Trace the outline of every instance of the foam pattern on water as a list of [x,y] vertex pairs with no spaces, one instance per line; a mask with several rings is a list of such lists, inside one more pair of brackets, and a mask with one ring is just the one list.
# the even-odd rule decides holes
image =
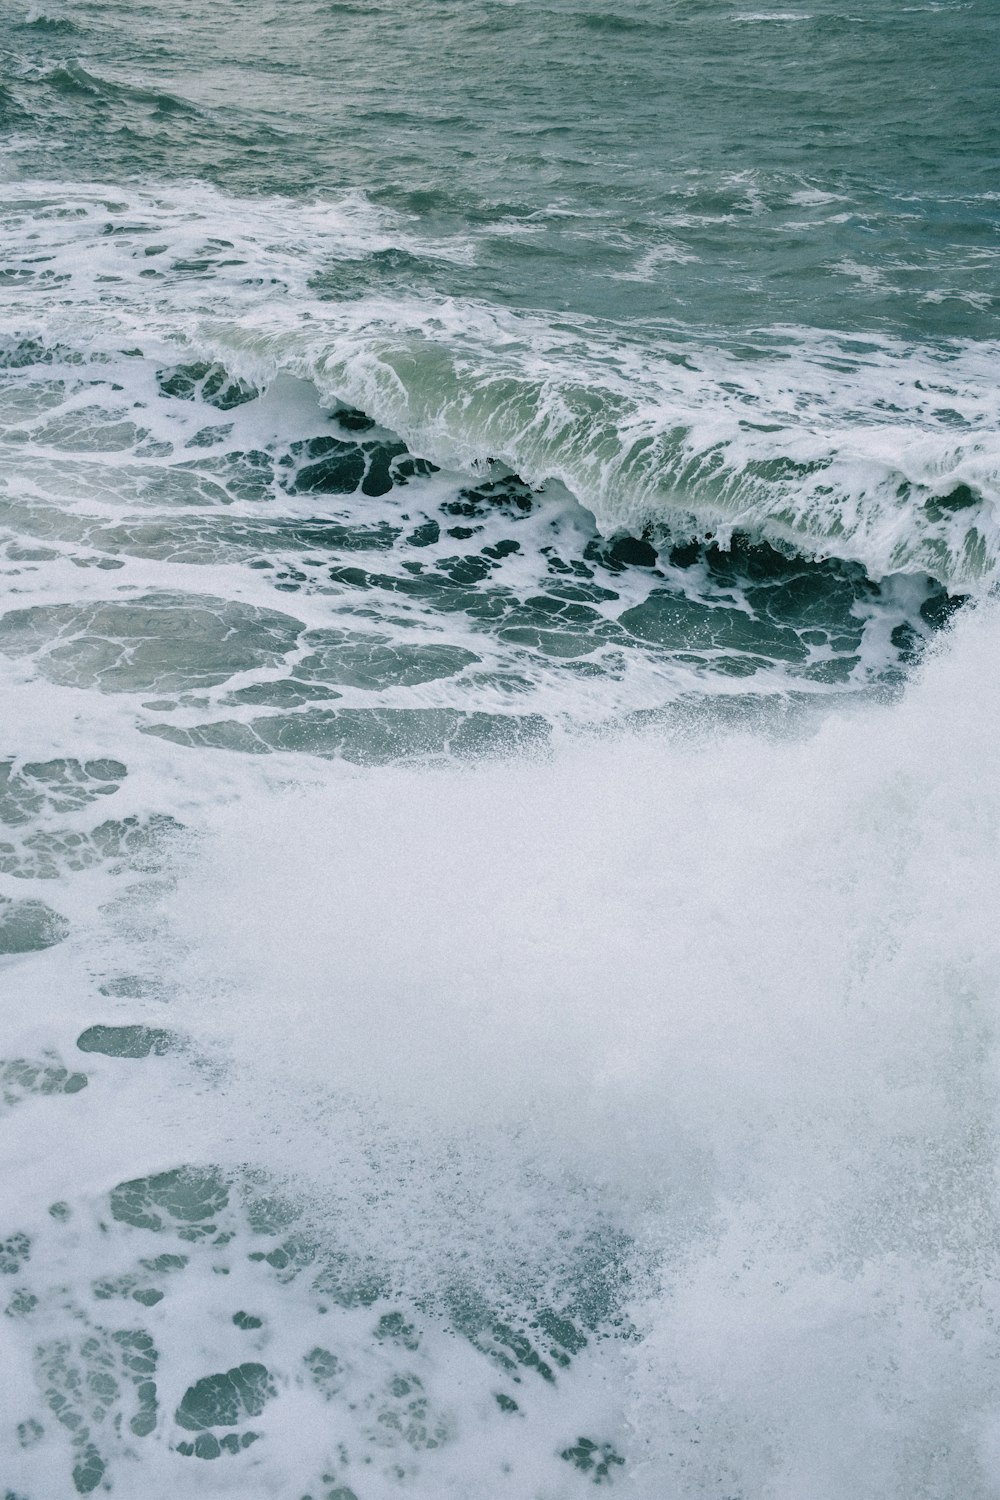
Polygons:
[[988,0],[750,8],[733,0],[298,0],[294,6],[187,0],[183,7],[0,0],[0,289],[0,1495],[3,1499],[576,1500],[606,1489],[631,1500],[1000,1500],[998,1064],[998,509],[995,5]]
[[[2,1481],[21,1500],[106,1492],[378,1500],[400,1495],[566,1500],[604,1486],[647,1500],[811,1500],[994,1494],[996,1381],[980,1323],[992,1319],[994,954],[987,900],[995,885],[995,618],[988,605],[966,613],[907,687],[957,600],[991,579],[993,464],[980,348],[923,352],[771,330],[740,357],[704,341],[642,357],[609,329],[426,299],[330,301],[320,276],[399,244],[402,221],[367,204],[238,203],[213,191],[34,187],[13,189],[4,226],[19,255],[2,347],[0,876],[1,1088],[10,1190],[0,1230]],[[890,381],[917,442],[900,446],[872,394]]]
[[[364,1103],[304,1080],[292,1112],[319,1121],[336,1166],[326,1185],[289,1169],[284,1151],[270,1161],[257,1132],[265,1099],[252,1103],[219,1031],[196,1020],[207,990],[191,986],[189,936],[155,920],[179,874],[185,884],[195,867],[175,852],[144,885],[120,867],[106,866],[87,892],[63,880],[75,934],[59,963],[5,973],[21,1015],[0,1072],[3,1106],[24,1124],[11,1140],[16,1210],[0,1228],[0,1295],[8,1329],[0,1369],[5,1398],[4,1477],[22,1493],[54,1496],[129,1491],[138,1481],[148,1495],[288,1492],[328,1496],[467,1493],[469,1450],[482,1458],[498,1492],[568,1494],[622,1466],[620,1417],[604,1398],[609,1362],[637,1336],[627,1312],[635,1250],[625,1229],[597,1205],[580,1216],[544,1206],[552,1187],[530,1163],[511,1162],[503,1139],[482,1144],[502,1170],[489,1198],[464,1225],[470,1250],[439,1251],[419,1226],[412,1258],[399,1235],[385,1236],[411,1174],[414,1143]],[[532,1243],[503,1247],[490,1265],[479,1257],[480,1218],[498,1209],[512,1167],[536,1213]],[[424,1207],[453,1195],[467,1149],[434,1126],[421,1129]],[[169,993],[120,965],[171,964],[177,981]],[[85,1090],[94,1105],[75,1117],[64,1108]]]
[[846,691],[895,680],[949,607],[940,589],[926,578],[897,576],[876,584],[853,564],[807,562],[738,536],[726,550],[704,540],[680,544],[660,531],[604,537],[560,484],[534,490],[496,462],[472,478],[437,470],[355,408],[321,406],[314,387],[284,375],[262,394],[212,364],[160,365],[127,350],[75,362],[67,349],[13,343],[7,391],[18,394],[24,425],[5,436],[11,464],[0,495],[10,605],[0,619],[0,654],[15,672],[74,691],[121,696],[124,719],[172,742],[264,753],[300,751],[371,762],[544,747],[551,735],[710,695],[759,696]]
[[[988,587],[997,560],[997,405],[990,373],[996,350],[988,340],[946,340],[919,348],[891,334],[840,335],[778,325],[733,336],[662,324],[641,334],[592,318],[561,319],[454,297],[381,294],[364,283],[356,294],[335,268],[393,247],[448,259],[449,248],[422,243],[404,221],[359,199],[306,205],[272,199],[239,203],[201,186],[166,193],[24,182],[13,189],[3,222],[16,268],[14,309],[3,325],[14,333],[38,332],[48,350],[72,328],[73,343],[88,334],[102,355],[135,346],[152,359],[188,360],[188,375],[167,376],[167,390],[183,396],[207,391],[225,415],[237,409],[241,396],[284,371],[313,382],[328,400],[344,399],[382,421],[416,453],[463,472],[488,456],[501,460],[531,484],[557,480],[589,507],[606,533],[664,522],[682,539],[708,533],[727,543],[735,528],[811,555],[858,561],[873,575],[928,572],[957,589]],[[42,474],[57,480],[61,444],[86,445],[95,412],[85,391],[75,390],[76,409],[44,418],[36,428],[48,451]],[[95,442],[129,449],[148,429],[126,402]],[[203,464],[189,486],[207,496],[214,491]],[[47,246],[40,269],[36,237],[42,232]]]
[[745,1497],[995,1495],[994,1196],[997,951],[987,913],[996,876],[995,694],[988,690],[997,619],[987,608],[963,618],[905,696],[775,738],[742,729],[562,746],[550,759],[372,770],[308,758],[277,762],[179,749],[120,718],[121,694],[95,694],[83,736],[67,699],[49,690],[46,734],[54,748],[72,724],[78,755],[52,754],[9,771],[15,832],[45,819],[169,818],[152,861],[108,859],[22,880],[59,908],[63,941],[2,959],[8,1010],[1,1075],[10,1189],[0,1235],[4,1482],[28,1497],[95,1493],[336,1495],[575,1496],[598,1484],[635,1496]]

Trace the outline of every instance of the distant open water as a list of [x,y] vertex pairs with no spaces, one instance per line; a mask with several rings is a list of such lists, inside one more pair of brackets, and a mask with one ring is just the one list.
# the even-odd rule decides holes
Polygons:
[[733,0],[334,0],[25,4],[0,0],[0,1497],[237,1497],[241,1500],[572,1500],[603,1486],[636,1500],[987,1500],[1000,1495],[1000,1023],[1000,614],[1000,17],[994,0],[743,8]]

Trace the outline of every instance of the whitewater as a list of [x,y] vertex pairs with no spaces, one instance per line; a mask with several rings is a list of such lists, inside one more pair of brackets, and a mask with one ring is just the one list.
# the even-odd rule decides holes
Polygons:
[[2,1499],[568,1500],[605,1490],[638,1500],[986,1500],[1000,1495],[999,1009],[1000,465],[996,28],[994,0],[746,10],[728,0],[339,0],[25,4],[0,0],[0,1488]]

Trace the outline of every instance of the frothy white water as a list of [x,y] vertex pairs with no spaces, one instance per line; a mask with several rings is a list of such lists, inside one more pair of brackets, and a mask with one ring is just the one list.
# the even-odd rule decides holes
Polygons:
[[996,1116],[1000,779],[998,769],[1000,618],[992,605],[962,618],[900,703],[830,715],[812,735],[778,742],[740,734],[689,741],[655,738],[561,753],[550,762],[451,772],[318,773],[306,787],[223,805],[170,911],[189,953],[184,987],[198,999],[176,1017],[219,1042],[230,1060],[229,1099],[253,1149],[274,1171],[298,1173],[418,1288],[461,1274],[531,1280],[583,1203],[622,1224],[659,1288],[632,1308],[643,1335],[608,1406],[622,1403],[630,1425],[624,1492],[683,1500],[874,1500],[997,1496],[1000,1448],[998,1122]]
[[[987,340],[914,347],[903,339],[774,328],[755,332],[745,345],[709,331],[696,338],[675,327],[627,331],[585,317],[568,320],[485,305],[474,299],[384,292],[377,256],[398,250],[415,261],[476,261],[475,239],[444,243],[419,237],[411,225],[356,198],[338,204],[237,201],[196,185],[159,191],[28,182],[9,189],[4,222],[18,294],[2,328],[103,351],[138,344],[150,358],[221,357],[236,371],[263,384],[288,371],[315,382],[325,397],[354,402],[396,432],[416,451],[459,470],[493,455],[534,483],[559,479],[612,531],[657,522],[726,539],[736,527],[809,554],[859,560],[874,577],[896,572],[928,572],[957,589],[979,590],[992,580],[1000,556],[996,347]],[[45,263],[38,262],[38,234],[45,236]]]
[[[711,728],[573,743],[516,763],[355,769],[277,750],[266,762],[151,737],[127,679],[3,655],[11,749],[70,770],[11,762],[15,830],[3,847],[2,915],[45,902],[65,942],[1,960],[10,998],[1,1085],[11,1096],[11,1210],[0,1230],[12,1277],[0,1378],[27,1436],[1,1440],[16,1494],[70,1494],[70,1466],[91,1442],[121,1494],[140,1471],[144,1495],[317,1492],[321,1473],[367,1500],[396,1495],[567,1499],[600,1474],[642,1500],[983,1500],[998,1493],[996,1032],[1000,616],[990,602],[962,619],[900,701],[834,709],[783,737]],[[241,449],[311,436],[318,389],[359,402],[437,457],[506,456],[533,479],[562,475],[613,528],[672,510],[660,480],[680,453],[697,453],[681,487],[723,531],[735,518],[809,547],[981,582],[994,566],[986,506],[950,489],[993,484],[988,349],[924,352],[770,333],[765,359],[741,367],[725,352],[611,348],[601,329],[411,300],[325,303],[309,287],[322,256],[342,265],[394,244],[403,231],[358,205],[286,213],[183,188],[176,203],[150,193],[17,200],[27,286],[6,329],[43,332],[53,384],[10,382],[10,515],[28,528],[10,557],[20,608],[108,602],[107,573],[79,570],[121,508],[203,505],[217,490],[134,490],[133,455],[155,467],[200,438],[204,404],[160,410],[153,372],[206,350],[270,389],[224,418]],[[275,605],[274,587],[221,544],[176,558],[168,531],[113,570],[111,605],[138,590],[189,597],[192,559],[210,569],[209,604]],[[179,1414],[191,1390],[250,1359],[274,1386],[244,1446],[205,1464]],[[147,1178],[183,1167],[222,1204],[210,1232],[161,1207]],[[92,1025],[166,1028],[163,1057],[79,1051],[76,1038]],[[128,1416],[136,1382],[120,1363],[137,1329],[155,1340],[159,1407]],[[289,631],[331,623],[325,591],[281,594]],[[609,702],[609,691],[539,680],[541,708]],[[308,1360],[329,1344],[349,1370],[336,1403]],[[399,1304],[421,1324],[421,1342],[377,1333]],[[294,1202],[254,1220],[239,1187]],[[316,506],[269,490],[280,517],[310,519]],[[120,1388],[113,1408],[84,1393],[113,1369]],[[365,497],[366,519],[391,521],[400,502]],[[193,830],[142,842],[153,816]],[[44,224],[50,280],[27,258]],[[154,1263],[162,1246],[187,1259],[178,1276]],[[540,1318],[577,1320],[562,1345]],[[747,410],[771,413],[777,430],[744,426]],[[228,666],[268,675],[252,652]],[[552,495],[535,539],[551,540]],[[226,510],[249,524],[257,498]],[[205,699],[176,706],[197,724]],[[665,678],[639,685],[662,703]]]

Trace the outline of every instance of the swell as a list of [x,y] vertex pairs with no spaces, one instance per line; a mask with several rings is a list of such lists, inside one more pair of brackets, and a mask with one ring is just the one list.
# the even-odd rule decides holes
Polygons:
[[[534,486],[562,484],[590,509],[604,532],[664,529],[677,539],[708,536],[725,545],[734,531],[811,557],[860,563],[875,580],[899,572],[929,574],[954,592],[987,592],[1000,570],[1000,397],[995,378],[1000,342],[983,340],[924,341],[820,331],[804,326],[744,330],[609,322],[577,314],[519,310],[432,290],[479,253],[474,231],[435,241],[359,195],[336,203],[233,199],[194,184],[154,190],[25,183],[12,191],[7,276],[27,298],[0,319],[0,332],[28,333],[95,354],[137,346],[152,359],[211,358],[260,387],[284,372],[312,381],[325,400],[358,407],[402,438],[413,453],[463,472],[496,458]],[[390,251],[425,269],[428,291],[419,295],[385,287],[384,261]],[[37,230],[46,236],[46,265],[38,270]]]
[[[71,59],[56,63],[27,78],[30,82],[52,88],[56,93],[68,96],[83,96],[110,104],[150,106],[159,111],[200,116],[202,112],[193,104],[170,92],[108,79],[87,69],[78,61]],[[50,30],[63,29],[62,23],[45,23]]]
[[536,336],[513,341],[492,310],[448,309],[464,326],[443,337],[426,310],[399,309],[396,319],[359,316],[329,339],[231,329],[212,340],[214,353],[251,370],[259,381],[284,368],[313,381],[325,397],[356,405],[399,434],[413,451],[461,471],[497,458],[537,488],[561,483],[591,510],[603,532],[662,530],[677,539],[695,536],[727,544],[734,531],[810,557],[860,563],[875,580],[896,573],[927,573],[954,591],[987,592],[1000,569],[1000,436],[986,409],[988,351],[981,346],[903,353],[886,344],[863,356],[844,356],[842,346],[800,328],[765,337],[749,352],[693,345],[642,349],[581,339],[576,329],[542,347]]

